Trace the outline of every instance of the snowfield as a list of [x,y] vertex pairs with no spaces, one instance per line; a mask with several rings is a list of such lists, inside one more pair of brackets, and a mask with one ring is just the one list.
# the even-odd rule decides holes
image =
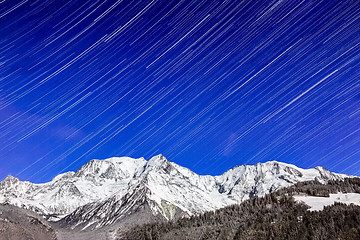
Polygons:
[[302,202],[311,207],[309,210],[312,211],[319,211],[323,210],[325,206],[329,206],[334,204],[336,202],[344,203],[348,205],[352,204],[359,205],[360,207],[360,194],[358,193],[338,193],[336,194],[330,194],[330,197],[325,197],[305,196],[294,196],[295,200],[299,202]]

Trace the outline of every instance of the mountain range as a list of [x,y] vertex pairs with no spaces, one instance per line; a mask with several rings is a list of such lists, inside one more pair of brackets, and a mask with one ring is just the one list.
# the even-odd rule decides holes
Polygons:
[[318,167],[311,169],[302,169],[290,164],[273,161],[251,165],[245,165],[237,166],[219,176],[199,175],[184,167],[169,161],[162,155],[152,157],[149,161],[142,158],[116,157],[103,160],[91,160],[75,172],[69,172],[58,175],[49,183],[36,184],[26,181],[22,181],[10,175],[0,183],[0,203],[7,203],[24,209],[31,210],[64,228],[80,231],[90,231],[106,228],[110,231],[114,231],[120,226],[127,229],[137,224],[155,221],[164,221],[187,217],[238,203],[251,198],[264,195],[299,182],[314,180],[324,183],[330,180],[340,180],[350,176],[342,174],[335,174],[322,167]]

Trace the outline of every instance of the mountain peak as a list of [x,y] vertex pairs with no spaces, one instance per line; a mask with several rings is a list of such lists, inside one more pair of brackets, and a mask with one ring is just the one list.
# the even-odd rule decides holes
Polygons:
[[287,164],[285,163],[274,160],[270,160],[272,161],[268,161],[264,163],[256,163],[259,164],[263,164],[274,165],[283,164]]
[[19,181],[19,179],[11,175],[9,175],[3,180],[10,181]]
[[329,170],[321,166],[317,166],[314,168],[320,171],[330,172],[329,171]]
[[169,163],[170,163],[162,154],[158,154],[160,155],[157,155],[151,158],[147,163],[148,166],[159,167],[166,165]]
[[144,158],[138,158],[138,159],[127,157],[115,157],[102,160],[95,159],[88,162],[76,171],[75,177],[81,177],[86,178],[90,180],[96,181],[96,179],[101,179],[118,180],[127,178],[131,178],[137,171],[145,165],[146,161]]
[[99,161],[104,161],[116,163],[132,162],[136,162],[138,161],[143,162],[141,161],[146,161],[143,157],[139,158],[123,157],[110,157],[112,158],[103,159],[105,160],[101,160]]
[[12,185],[20,182],[21,181],[17,178],[11,175],[9,175],[0,183],[4,184],[8,184]]
[[67,172],[60,174],[56,176],[52,179],[53,182],[66,179],[70,178],[74,176],[75,172],[71,171],[70,171],[68,172]]

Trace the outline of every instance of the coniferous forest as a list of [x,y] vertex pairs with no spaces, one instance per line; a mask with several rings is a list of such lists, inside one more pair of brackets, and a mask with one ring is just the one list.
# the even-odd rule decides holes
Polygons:
[[292,196],[302,194],[313,196],[329,196],[330,193],[360,193],[360,178],[349,178],[342,181],[330,181],[325,185],[315,181],[304,182],[298,183],[293,186],[268,194],[263,197],[250,199],[238,205],[233,205],[211,212],[207,212],[198,216],[193,216],[172,222],[165,222],[148,224],[134,228],[126,233],[122,239],[142,239],[146,240],[169,239],[213,239],[226,240],[231,239],[238,240],[301,239],[323,239],[329,240],[333,239],[352,240],[360,239],[360,206],[335,203],[334,205],[325,207],[323,211],[308,211],[309,207],[304,204],[295,201]]

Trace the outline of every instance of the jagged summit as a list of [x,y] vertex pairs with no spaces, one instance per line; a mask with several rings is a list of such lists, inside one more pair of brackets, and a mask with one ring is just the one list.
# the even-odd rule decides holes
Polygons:
[[68,171],[70,172],[67,172],[60,174],[56,176],[52,179],[52,182],[58,181],[70,178],[74,176],[75,174],[76,173],[72,171]]
[[146,212],[165,219],[170,219],[176,215],[191,215],[213,210],[257,196],[261,196],[265,194],[301,181],[316,180],[323,182],[333,179],[343,179],[347,175],[335,174],[323,168],[302,169],[290,164],[273,161],[251,165],[243,165],[235,167],[219,176],[199,175],[188,169],[167,160],[161,153],[147,161],[143,158],[117,157],[101,160],[92,160],[81,167],[75,172],[69,172],[58,175],[50,183],[36,184],[21,181],[14,177],[10,176],[0,183],[0,203],[8,203],[35,211],[53,221],[64,218],[65,223],[80,226],[85,229],[90,226],[103,226],[117,221],[121,221],[123,214],[133,214],[140,211],[142,213]]
[[145,164],[144,169],[146,172],[153,171],[160,171],[160,170],[170,173],[171,169],[172,171],[174,167],[173,167],[175,163],[169,162],[162,154],[153,157]]
[[160,155],[157,155],[151,158],[147,163],[148,166],[153,166],[157,167],[162,166],[165,164],[168,164],[169,162],[162,154],[158,154]]
[[11,175],[9,175],[2,181],[5,182],[16,182],[21,181],[19,179]]
[[146,163],[146,160],[143,158],[136,159],[127,157],[114,157],[109,159],[99,160],[95,159],[90,161],[84,165],[76,171],[75,176],[85,178],[89,180],[96,181],[96,179],[108,179],[117,180],[126,179],[132,177],[139,169],[143,165]]

